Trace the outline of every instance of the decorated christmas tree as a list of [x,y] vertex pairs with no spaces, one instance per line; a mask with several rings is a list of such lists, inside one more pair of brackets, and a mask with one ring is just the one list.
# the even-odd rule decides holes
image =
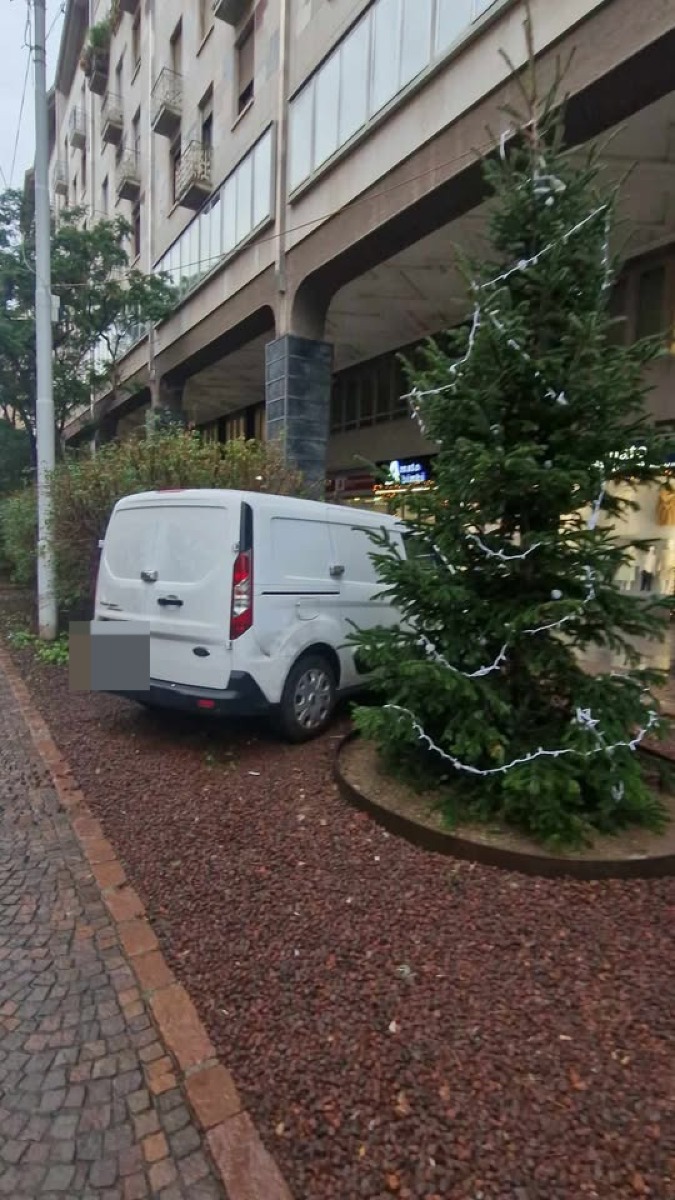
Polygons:
[[[647,416],[645,366],[660,351],[657,340],[623,346],[609,308],[616,267],[610,248],[616,193],[603,188],[599,155],[572,156],[563,148],[564,110],[557,86],[539,99],[528,22],[529,69],[516,75],[523,110],[508,109],[509,130],[483,165],[491,199],[489,223],[490,261],[464,265],[472,313],[468,324],[450,338],[431,342],[409,369],[412,415],[438,447],[434,489],[418,495],[409,525],[405,560],[385,538],[374,551],[382,581],[403,616],[400,628],[360,631],[355,637],[361,657],[375,671],[377,705],[356,709],[356,726],[379,747],[386,768],[441,783],[450,813],[502,819],[544,840],[573,843],[634,822],[659,827],[663,807],[646,782],[638,746],[662,726],[653,692],[662,679],[655,671],[640,668],[635,639],[663,638],[663,601],[640,599],[616,588],[616,574],[635,548],[619,538],[615,523],[634,501],[635,484],[666,483],[667,447]],[[603,647],[622,667],[593,675],[584,667],[584,653]]]

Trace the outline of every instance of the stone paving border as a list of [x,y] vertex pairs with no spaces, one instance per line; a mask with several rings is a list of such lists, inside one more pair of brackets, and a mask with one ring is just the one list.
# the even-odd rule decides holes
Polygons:
[[162,953],[141,899],[128,882],[123,867],[97,819],[93,817],[64,757],[60,753],[6,649],[0,646],[0,663],[31,736],[36,751],[51,776],[57,795],[92,871],[141,991],[158,1027],[168,1054],[146,1065],[147,1088],[156,1096],[182,1085],[197,1127],[203,1133],[229,1200],[292,1200],[291,1194],[274,1159],[265,1148],[251,1118],[243,1106],[230,1072],[218,1061],[216,1051],[186,990],[177,981]]

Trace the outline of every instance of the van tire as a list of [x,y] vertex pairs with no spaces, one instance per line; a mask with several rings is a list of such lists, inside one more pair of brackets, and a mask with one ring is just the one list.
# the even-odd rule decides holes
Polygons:
[[336,681],[334,669],[325,656],[311,653],[299,659],[291,669],[285,683],[279,707],[275,717],[275,724],[278,730],[287,740],[297,743],[308,741],[320,735],[331,722],[336,702]]

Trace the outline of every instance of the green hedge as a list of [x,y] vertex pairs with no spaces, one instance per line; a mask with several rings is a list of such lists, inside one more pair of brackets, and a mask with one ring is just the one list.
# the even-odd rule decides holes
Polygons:
[[31,487],[20,490],[13,495],[0,500],[0,572],[22,587],[32,587],[36,584],[37,568],[37,499],[35,489]]
[[[59,607],[63,613],[83,615],[91,607],[98,560],[98,540],[103,537],[114,503],[124,495],[166,487],[217,487],[295,495],[307,494],[300,474],[285,465],[281,448],[276,444],[239,439],[222,444],[204,440],[199,433],[173,429],[155,433],[152,437],[105,445],[95,456],[86,453],[70,456],[56,468],[53,478],[53,526]],[[11,578],[25,586],[33,586],[36,578],[36,502],[34,489],[27,489],[0,503],[0,552],[9,564]]]

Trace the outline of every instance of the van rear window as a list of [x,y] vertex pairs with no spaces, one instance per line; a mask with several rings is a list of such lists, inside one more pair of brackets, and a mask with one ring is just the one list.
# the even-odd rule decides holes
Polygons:
[[153,522],[148,519],[147,510],[137,509],[122,509],[116,513],[110,524],[104,541],[106,562],[111,574],[117,579],[138,580],[142,569],[150,569],[148,559],[151,555],[154,532]]
[[202,507],[176,504],[163,506],[153,510],[158,529],[157,552],[157,567],[160,579],[167,583],[198,583],[205,579],[217,566],[222,565],[226,548],[227,512],[223,507]]

